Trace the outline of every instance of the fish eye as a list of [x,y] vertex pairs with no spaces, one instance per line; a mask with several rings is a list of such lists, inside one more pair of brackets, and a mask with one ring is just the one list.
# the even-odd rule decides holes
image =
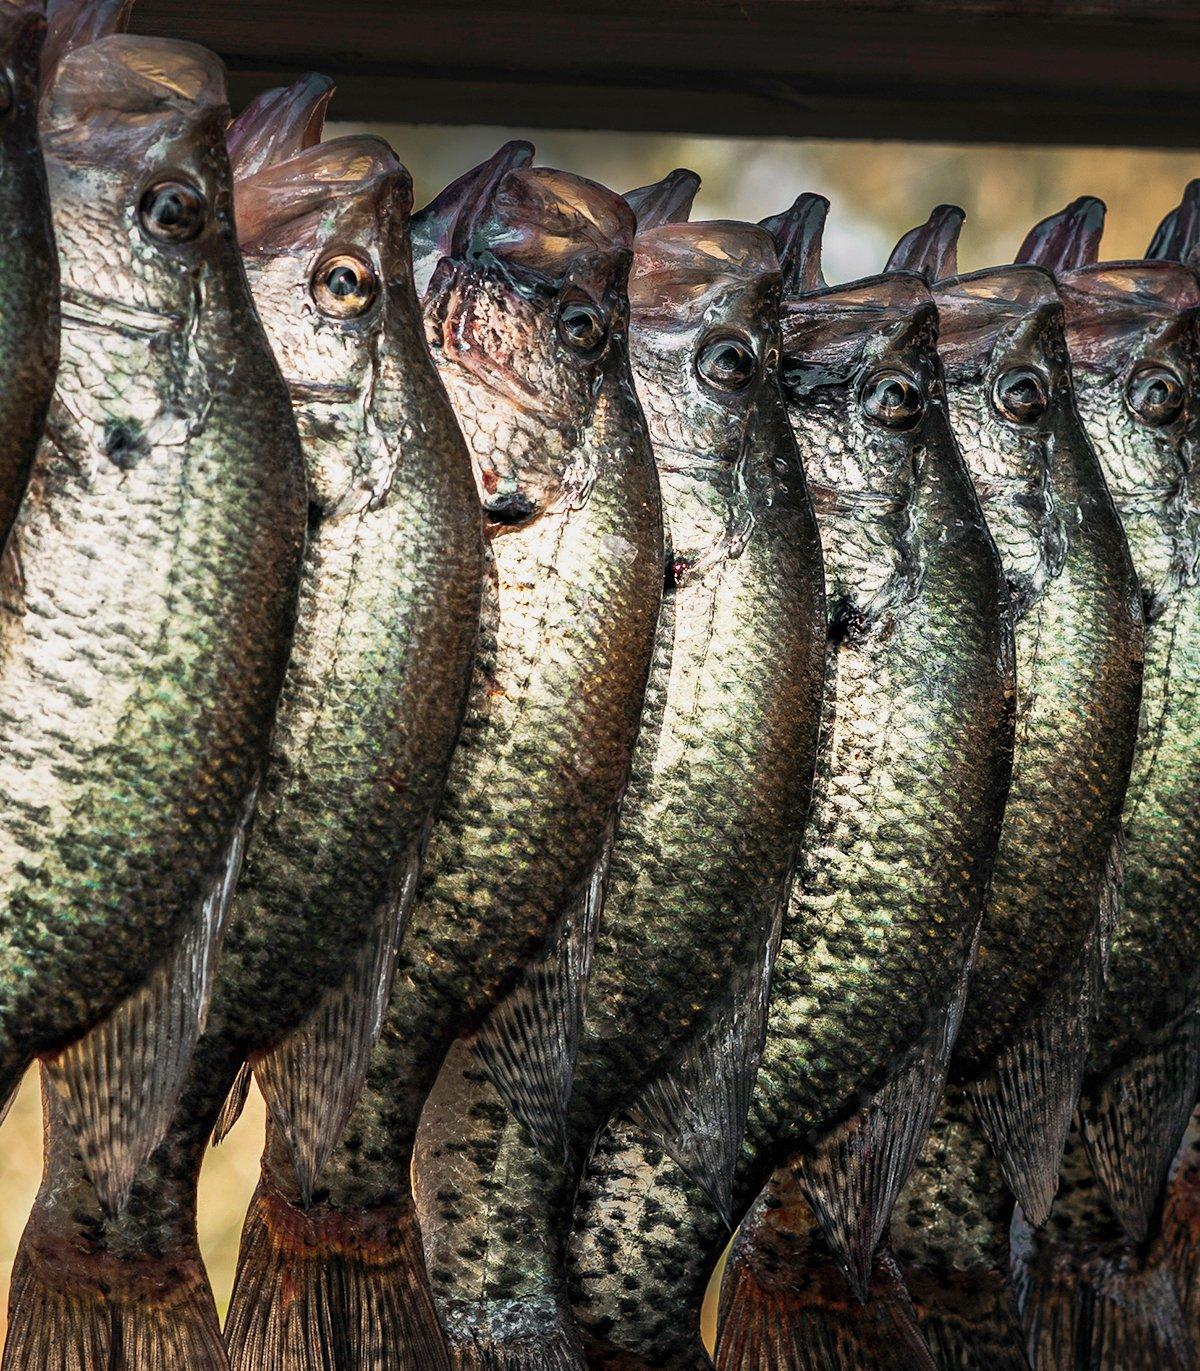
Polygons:
[[885,369],[870,373],[860,387],[859,400],[864,413],[875,422],[889,428],[904,429],[913,427],[923,415],[926,402],[921,387],[913,377],[899,370]]
[[1179,415],[1184,403],[1184,384],[1174,371],[1161,365],[1149,365],[1139,369],[1130,376],[1126,389],[1126,403],[1137,418],[1148,425],[1159,426],[1169,423]]
[[735,392],[745,388],[755,377],[757,370],[757,358],[752,348],[744,341],[736,337],[726,336],[709,341],[701,347],[696,356],[695,368],[701,380],[711,387],[730,392]]
[[567,346],[582,357],[592,358],[599,355],[607,340],[608,328],[603,314],[594,305],[578,300],[567,300],[560,309],[557,326],[560,337]]
[[1006,371],[997,376],[992,386],[992,399],[994,407],[1001,417],[1019,424],[1028,424],[1034,422],[1046,412],[1049,402],[1045,381],[1039,372],[1031,368],[1021,367]]
[[190,242],[198,237],[204,226],[207,212],[207,203],[203,194],[193,185],[185,181],[172,179],[155,182],[143,193],[139,206],[139,219],[144,232],[155,241],[174,244]]
[[312,276],[311,291],[315,303],[322,314],[332,318],[347,319],[360,317],[368,311],[376,300],[379,289],[378,277],[372,265],[362,257],[348,253],[340,253],[323,259]]

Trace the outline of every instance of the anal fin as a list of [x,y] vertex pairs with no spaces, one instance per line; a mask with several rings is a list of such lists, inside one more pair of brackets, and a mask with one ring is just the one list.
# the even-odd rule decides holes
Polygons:
[[240,871],[253,804],[251,799],[228,847],[222,866],[170,957],[152,972],[146,983],[89,1032],[43,1064],[44,1084],[60,1097],[68,1123],[78,1139],[83,1163],[105,1209],[111,1216],[121,1212],[135,1176],[165,1134],[181,1092],[196,1041],[203,1030],[217,954],[229,906]]
[[226,1138],[241,1116],[248,1098],[251,1083],[253,1079],[253,1070],[249,1063],[243,1062],[230,1088],[214,1125],[211,1140],[213,1146],[217,1146]]
[[603,904],[612,837],[611,828],[595,871],[561,917],[548,952],[529,968],[522,980],[489,1016],[476,1035],[475,1050],[481,1066],[516,1118],[539,1149],[557,1160],[567,1156],[566,1117],[581,1029],[583,1013],[599,914]]
[[633,1118],[647,1133],[711,1199],[727,1226],[732,1226],[732,1193],[735,1170],[765,1039],[772,973],[782,927],[782,903],[756,961],[735,979],[727,999],[715,1009],[697,1036],[671,1067],[654,1078],[629,1110]]
[[1167,1175],[1200,1091],[1200,1006],[1196,1006],[1158,1031],[1146,1046],[1099,1081],[1086,1085],[1079,1109],[1079,1127],[1093,1171],[1102,1184],[1114,1212],[1131,1240],[1141,1243],[1148,1236],[1162,1200]]
[[272,1050],[254,1060],[254,1073],[274,1123],[289,1146],[303,1203],[308,1206],[318,1180],[339,1139],[363,1087],[371,1051],[380,1032],[393,977],[398,948],[412,905],[424,847],[424,841],[417,843],[393,894],[380,905],[372,935],[359,946],[346,977],[321,997],[312,1014]]

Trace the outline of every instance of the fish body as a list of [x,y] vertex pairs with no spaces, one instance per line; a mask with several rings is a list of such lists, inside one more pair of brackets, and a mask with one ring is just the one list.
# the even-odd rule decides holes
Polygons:
[[233,235],[223,72],[217,59],[192,45],[112,35],[64,57],[42,100],[41,131],[62,271],[62,360],[46,433],[6,556],[0,646],[0,1094],[7,1097],[32,1057],[40,1056],[85,1148],[85,1163],[109,1211],[118,1209],[134,1172],[165,1129],[198,1028],[291,640],[306,519],[304,475],[289,399],[254,308]]
[[657,476],[629,373],[625,339],[632,218],[620,199],[592,183],[553,170],[514,166],[465,187],[461,214],[426,213],[413,230],[418,239],[433,219],[470,226],[433,272],[425,300],[426,335],[471,452],[492,556],[483,628],[470,701],[365,1091],[307,1211],[302,1209],[277,1128],[271,1128],[260,1190],[248,1219],[227,1333],[233,1366],[260,1367],[271,1348],[288,1347],[280,1366],[300,1365],[336,1326],[337,1357],[373,1366],[388,1347],[442,1365],[410,1192],[411,1149],[424,1101],[452,1041],[489,1017],[567,918],[578,931],[576,951],[500,1031],[485,1069],[502,1094],[552,1130],[571,1059],[570,1038],[614,814],[625,785],[646,682],[662,590],[662,528]]
[[770,235],[756,226],[722,223],[672,224],[638,233],[630,283],[632,367],[655,450],[667,531],[667,587],[639,738],[609,866],[567,1115],[569,1162],[552,1178],[467,1061],[430,1098],[416,1160],[417,1196],[435,1295],[459,1364],[556,1365],[574,1352],[560,1264],[577,1180],[594,1133],[618,1105],[635,1105],[719,1204],[725,1204],[762,1037],[767,987],[810,786],[820,714],[825,640],[821,551],[778,381],[779,269]]
[[[864,1281],[887,1216],[940,1094],[1007,793],[1013,734],[1012,640],[1007,597],[998,559],[949,426],[936,350],[936,309],[921,279],[897,274],[833,289],[817,287],[811,263],[825,206],[810,196],[775,228],[800,292],[784,296],[784,391],[822,535],[829,611],[825,734],[810,816],[774,971],[766,1040],[733,1189],[735,1223],[775,1168],[791,1161],[824,1232],[852,1277]],[[705,1218],[699,1194],[661,1147],[647,1144],[632,1121],[619,1119],[600,1138],[583,1183],[572,1246],[574,1306],[598,1366],[704,1365],[696,1334],[700,1297],[721,1245],[721,1227]]]
[[4,0],[0,5],[0,60],[4,74],[0,81],[0,220],[5,225],[4,268],[0,276],[0,362],[5,379],[0,394],[0,548],[7,539],[21,501],[38,448],[53,388],[59,349],[59,279],[48,188],[38,139],[37,112],[39,58],[45,32],[44,4],[30,0]]
[[[309,477],[309,525],[296,633],[242,876],[233,900],[206,1027],[168,1136],[137,1176],[128,1210],[119,1221],[104,1221],[59,1112],[51,1108],[45,1180],[18,1258],[6,1369],[48,1365],[54,1347],[94,1340],[108,1366],[222,1368],[225,1354],[196,1238],[196,1183],[213,1125],[227,1129],[239,1105],[239,1068],[255,1063],[274,1111],[298,1143],[296,1160],[315,1177],[357,1094],[413,890],[424,837],[453,749],[470,679],[482,588],[483,548],[477,495],[466,449],[424,343],[423,318],[412,286],[407,230],[409,178],[385,143],[361,136],[319,144],[320,124],[308,123],[311,102],[325,100],[328,83],[310,80],[244,116],[264,142],[271,121],[272,153],[235,183],[240,239],[258,309],[292,397]],[[307,146],[288,147],[285,139],[298,121]]]

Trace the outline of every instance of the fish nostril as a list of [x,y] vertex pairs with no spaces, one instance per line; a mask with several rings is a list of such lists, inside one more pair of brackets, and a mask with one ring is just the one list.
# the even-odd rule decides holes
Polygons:
[[494,522],[505,525],[513,525],[521,523],[532,517],[537,511],[537,505],[526,496],[519,492],[509,492],[488,497],[483,503],[483,508],[487,517]]

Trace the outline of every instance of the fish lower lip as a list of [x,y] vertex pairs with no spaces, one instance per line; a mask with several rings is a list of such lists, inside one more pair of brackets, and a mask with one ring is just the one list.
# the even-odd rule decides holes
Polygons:
[[61,316],[64,324],[74,324],[121,333],[137,333],[150,335],[181,331],[185,322],[181,315],[145,309],[115,301],[107,297],[96,295],[73,288],[65,288],[62,293]]
[[361,396],[360,388],[351,384],[332,382],[326,383],[297,380],[288,380],[288,389],[294,401],[303,402],[352,402],[358,400]]

